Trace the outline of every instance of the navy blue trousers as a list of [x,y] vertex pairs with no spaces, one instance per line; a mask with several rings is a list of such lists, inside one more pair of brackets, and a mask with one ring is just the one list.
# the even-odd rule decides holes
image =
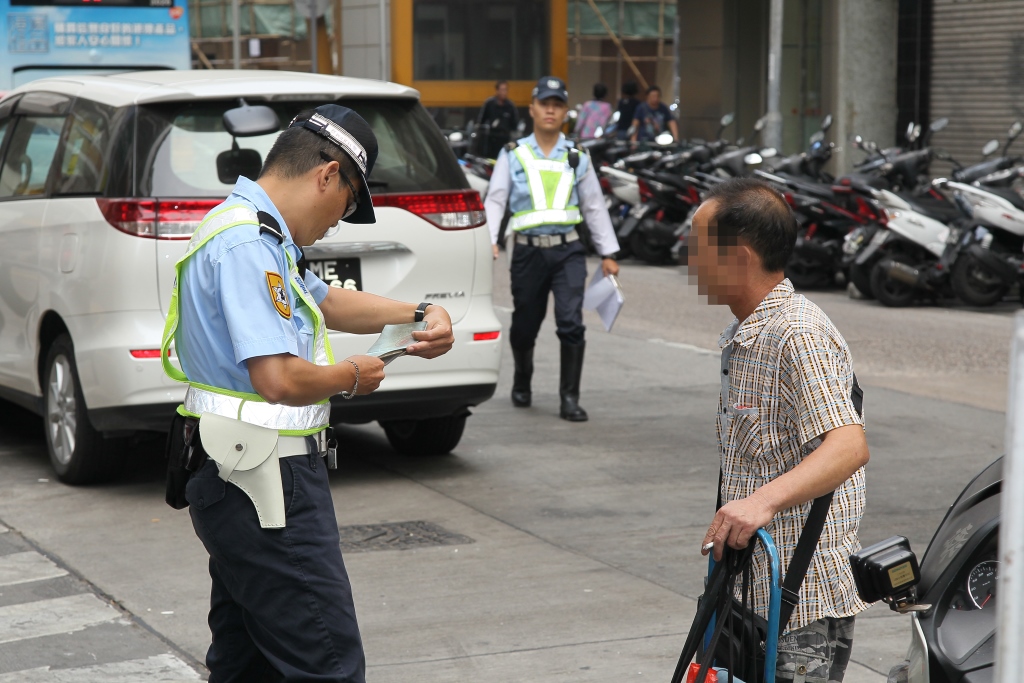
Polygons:
[[585,289],[586,273],[585,249],[579,240],[568,244],[545,248],[519,244],[514,246],[510,267],[511,285],[514,307],[509,335],[512,348],[524,350],[533,347],[546,313],[549,293],[553,294],[557,335],[564,344],[581,345],[586,340],[582,314],[582,306]]
[[211,556],[209,566],[212,584],[209,624],[213,639],[207,655],[211,683],[364,683],[365,663],[349,580],[342,560],[339,535],[325,464],[318,455],[284,457],[280,461],[287,520],[285,529],[261,529],[252,501],[236,486],[220,480],[215,462],[210,460],[187,482],[186,495],[195,531]]

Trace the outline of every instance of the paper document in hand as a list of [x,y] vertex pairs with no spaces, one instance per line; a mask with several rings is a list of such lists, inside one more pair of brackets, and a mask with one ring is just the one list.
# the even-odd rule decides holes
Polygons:
[[624,293],[616,276],[604,276],[602,271],[598,269],[595,273],[590,285],[585,293],[583,307],[588,310],[594,310],[599,314],[606,331],[610,331],[624,303]]
[[382,359],[386,365],[395,359],[405,354],[408,347],[417,341],[411,336],[413,332],[426,330],[426,320],[416,323],[412,323],[392,325],[387,325],[383,328],[382,333],[366,353],[368,355],[377,357]]

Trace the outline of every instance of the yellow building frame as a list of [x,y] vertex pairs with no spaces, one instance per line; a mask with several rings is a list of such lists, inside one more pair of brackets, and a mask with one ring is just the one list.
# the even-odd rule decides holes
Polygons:
[[[422,104],[431,107],[463,107],[478,106],[494,93],[494,81],[465,80],[457,81],[426,81],[414,79],[413,30],[413,0],[391,0],[391,65],[392,79],[396,82],[410,86],[420,91]],[[550,21],[549,52],[550,58],[549,73],[564,80],[568,78],[568,0],[549,0]],[[509,98],[521,107],[530,101],[535,81],[509,81]]]

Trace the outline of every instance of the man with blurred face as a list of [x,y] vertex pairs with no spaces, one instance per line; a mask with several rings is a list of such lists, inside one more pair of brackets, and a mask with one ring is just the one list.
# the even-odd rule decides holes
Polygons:
[[[858,598],[848,558],[861,547],[857,534],[865,503],[864,467],[869,458],[861,415],[854,396],[856,384],[849,347],[822,310],[795,291],[783,271],[795,244],[796,222],[785,200],[772,187],[752,179],[732,179],[715,187],[694,215],[688,251],[689,277],[711,304],[727,305],[736,317],[722,334],[721,388],[716,425],[720,463],[720,505],[702,542],[720,560],[725,546],[745,549],[758,529],[765,528],[777,543],[785,575],[809,514],[812,501],[835,490],[813,559],[802,583],[791,619],[780,627],[777,680],[842,681],[850,657],[855,615],[869,607]],[[769,566],[761,549],[754,554],[753,608],[767,617]]]
[[673,117],[671,111],[661,100],[661,90],[659,86],[655,85],[648,88],[645,101],[637,106],[632,123],[633,132],[632,141],[654,141],[658,135],[668,130],[675,140],[679,139],[677,123]]
[[568,109],[568,95],[564,81],[554,77],[542,77],[533,91],[529,111],[534,123],[534,134],[510,144],[500,153],[493,172],[485,206],[492,239],[494,258],[498,258],[498,232],[507,206],[514,213],[507,224],[515,243],[510,266],[514,308],[509,336],[515,362],[512,402],[515,407],[527,408],[532,405],[531,383],[535,340],[546,313],[549,294],[554,294],[557,334],[561,342],[560,416],[567,421],[584,422],[589,416],[578,404],[585,344],[582,306],[586,277],[586,255],[575,227],[586,218],[596,250],[603,256],[602,269],[606,276],[618,274],[618,266],[613,257],[620,250],[604,202],[600,185],[589,158],[569,144],[560,130]]
[[494,158],[500,153],[501,149],[511,138],[518,124],[518,114],[515,106],[508,98],[508,81],[500,80],[495,83],[495,94],[486,100],[481,109],[477,121],[478,125],[485,125],[490,126],[485,140],[485,148],[482,152],[487,158]]

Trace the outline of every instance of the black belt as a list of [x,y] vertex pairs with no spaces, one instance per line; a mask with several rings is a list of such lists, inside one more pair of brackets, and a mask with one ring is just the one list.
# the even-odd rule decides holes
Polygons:
[[579,233],[574,229],[567,233],[547,235],[533,235],[515,234],[515,240],[516,244],[522,244],[535,247],[544,248],[566,245],[579,240]]

